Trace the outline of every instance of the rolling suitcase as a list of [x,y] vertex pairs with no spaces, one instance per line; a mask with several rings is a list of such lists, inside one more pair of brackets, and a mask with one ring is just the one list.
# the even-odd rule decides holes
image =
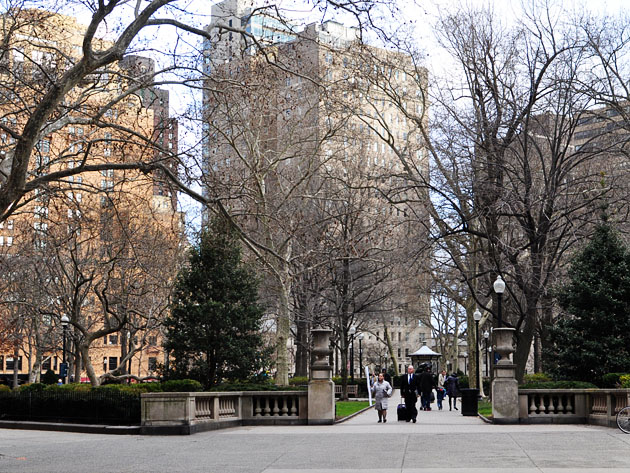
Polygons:
[[407,413],[406,406],[405,404],[401,402],[397,407],[397,420],[400,421],[406,421],[407,419]]

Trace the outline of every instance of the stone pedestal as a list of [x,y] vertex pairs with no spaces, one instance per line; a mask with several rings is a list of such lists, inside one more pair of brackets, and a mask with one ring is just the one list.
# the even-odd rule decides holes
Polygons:
[[494,366],[494,378],[492,384],[492,407],[494,422],[506,424],[519,423],[519,409],[518,386],[515,376],[516,365],[511,362],[510,357],[514,350],[513,345],[513,336],[516,329],[510,328],[495,328],[493,331],[493,350],[500,354],[501,358]]
[[333,330],[325,329],[315,329],[311,331],[313,338],[313,361],[311,365],[311,377],[308,387],[308,425],[320,425],[333,424],[335,417],[335,403],[334,384],[331,379],[332,369],[328,362],[328,357],[332,351],[329,345],[329,340]]

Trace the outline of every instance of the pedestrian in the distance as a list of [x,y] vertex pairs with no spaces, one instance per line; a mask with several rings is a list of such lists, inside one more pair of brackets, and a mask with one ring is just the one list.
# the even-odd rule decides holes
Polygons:
[[389,373],[388,373],[386,368],[383,368],[382,371],[384,378],[384,380],[391,384],[392,384],[391,375],[390,377]]
[[442,386],[438,386],[436,390],[437,394],[436,399],[437,397],[437,405],[439,410],[442,410],[443,406],[442,402],[446,394],[445,388]]
[[416,423],[417,417],[417,412],[416,405],[419,389],[417,378],[414,374],[414,367],[410,364],[407,369],[407,374],[402,376],[401,383],[401,389],[400,387],[401,395],[405,399],[406,416],[406,422],[411,422]]
[[434,379],[433,375],[429,366],[424,368],[424,372],[420,374],[419,379],[419,383],[421,395],[421,400],[422,410],[427,411],[431,411],[431,397],[432,391],[434,387]]
[[446,392],[449,398],[449,410],[453,409],[458,410],[456,406],[457,397],[459,390],[458,378],[455,373],[453,373],[447,377],[445,381]]
[[444,385],[446,378],[446,371],[443,369],[440,373],[438,377],[438,384],[437,382],[438,387],[442,387],[442,388],[446,387]]
[[393,390],[391,384],[384,380],[384,376],[383,373],[379,373],[378,378],[370,387],[375,399],[375,407],[378,413],[378,423],[385,423],[387,420],[388,398],[392,395]]

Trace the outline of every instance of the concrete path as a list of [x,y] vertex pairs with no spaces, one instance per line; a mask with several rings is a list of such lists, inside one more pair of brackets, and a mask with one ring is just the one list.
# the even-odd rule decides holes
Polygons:
[[459,411],[450,411],[419,412],[418,423],[395,422],[395,408],[390,409],[390,418],[386,424],[378,424],[375,411],[370,410],[344,423],[332,426],[242,427],[187,436],[165,437],[121,436],[15,430],[0,430],[0,472],[25,473],[126,472],[283,473],[351,473],[498,472],[593,473],[598,471],[630,473],[630,437],[619,430],[592,426],[497,426],[483,423],[479,418],[462,417]]

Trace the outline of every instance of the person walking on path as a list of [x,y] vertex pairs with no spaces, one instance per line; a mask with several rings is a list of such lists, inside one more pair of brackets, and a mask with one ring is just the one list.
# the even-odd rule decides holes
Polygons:
[[393,390],[391,384],[384,380],[384,373],[379,373],[377,381],[372,384],[371,388],[375,401],[375,407],[378,413],[378,423],[385,423],[387,420],[388,398],[392,395]]
[[388,382],[391,386],[392,382],[391,377],[387,371],[387,369],[385,368],[383,368],[382,371],[384,378],[384,380]]
[[419,383],[421,395],[421,406],[422,410],[427,411],[431,411],[431,396],[434,386],[434,378],[430,367],[426,367],[424,371],[420,374],[419,379]]
[[403,376],[401,384],[401,394],[405,400],[406,414],[406,422],[412,421],[416,424],[417,413],[416,404],[418,396],[418,383],[417,378],[414,374],[414,369],[412,365],[409,365],[407,369],[407,374]]
[[457,396],[459,389],[458,379],[455,373],[453,373],[447,377],[445,381],[445,385],[447,394],[449,398],[449,410],[453,409],[458,410],[456,406]]
[[438,384],[437,382],[438,387],[442,387],[442,388],[446,387],[444,385],[447,375],[446,377],[446,371],[443,369],[440,373],[438,377]]

